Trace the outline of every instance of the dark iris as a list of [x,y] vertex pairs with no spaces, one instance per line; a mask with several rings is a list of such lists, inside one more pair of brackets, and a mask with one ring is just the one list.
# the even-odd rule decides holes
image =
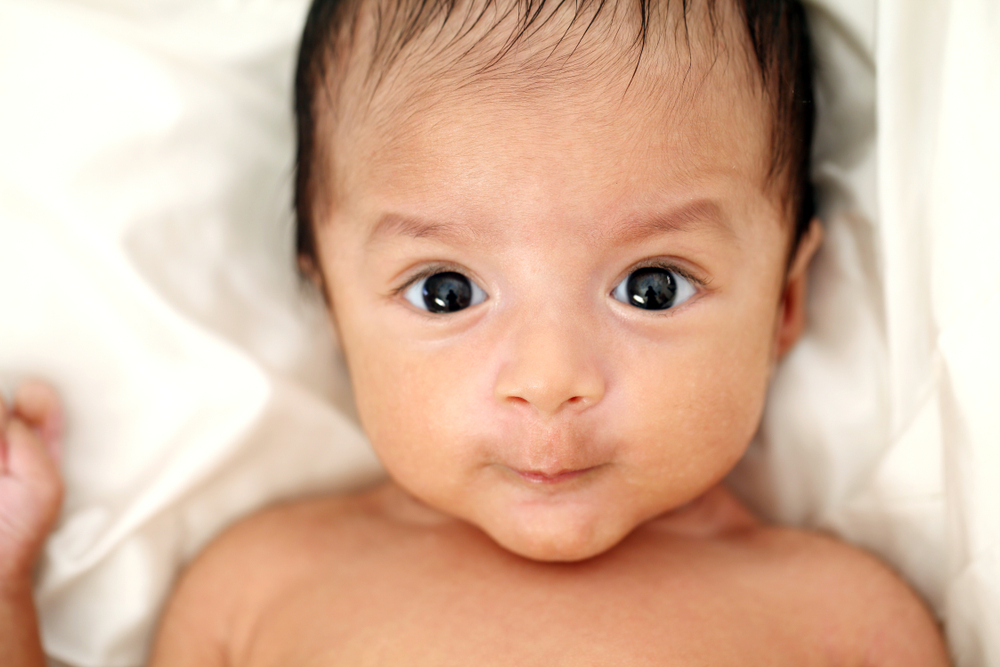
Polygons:
[[469,280],[462,274],[455,272],[444,272],[429,276],[425,281],[422,294],[424,302],[430,312],[439,313],[448,313],[458,311],[466,308],[470,305],[472,297],[472,288]]
[[655,267],[650,267],[637,270],[628,277],[626,285],[627,296],[630,303],[637,307],[650,310],[660,310],[668,308],[672,305],[677,289],[676,282],[672,273],[664,269]]

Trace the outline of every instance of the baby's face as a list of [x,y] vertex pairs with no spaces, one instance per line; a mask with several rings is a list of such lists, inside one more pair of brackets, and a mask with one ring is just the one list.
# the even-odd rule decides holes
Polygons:
[[789,314],[782,301],[790,230],[775,196],[765,187],[767,121],[762,103],[746,92],[742,68],[714,68],[700,85],[654,98],[607,86],[517,88],[483,85],[406,108],[391,128],[373,122],[356,129],[335,210],[318,228],[320,259],[364,429],[393,479],[426,504],[477,525],[508,550],[536,559],[571,560],[589,557],[613,546],[640,523],[695,498],[721,479],[741,456],[758,425],[771,369],[787,332]]

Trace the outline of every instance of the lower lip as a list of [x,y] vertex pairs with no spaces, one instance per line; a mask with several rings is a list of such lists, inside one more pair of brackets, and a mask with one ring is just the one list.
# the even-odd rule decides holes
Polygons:
[[570,481],[577,478],[594,469],[595,468],[585,468],[587,469],[574,470],[562,472],[555,475],[549,475],[539,472],[515,470],[520,477],[529,483],[543,485],[553,485]]

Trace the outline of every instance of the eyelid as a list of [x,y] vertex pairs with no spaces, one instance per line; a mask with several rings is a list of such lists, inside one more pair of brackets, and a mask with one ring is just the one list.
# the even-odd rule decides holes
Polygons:
[[709,289],[711,282],[711,278],[700,276],[692,270],[681,265],[677,262],[664,258],[653,258],[641,261],[631,266],[625,271],[621,275],[617,280],[616,285],[623,279],[632,273],[645,268],[657,268],[673,272],[688,280],[702,289]]
[[397,287],[393,288],[388,295],[391,297],[396,297],[403,294],[415,283],[422,279],[438,273],[449,272],[459,273],[474,281],[475,279],[466,268],[451,262],[433,262],[422,266],[417,272],[410,275]]

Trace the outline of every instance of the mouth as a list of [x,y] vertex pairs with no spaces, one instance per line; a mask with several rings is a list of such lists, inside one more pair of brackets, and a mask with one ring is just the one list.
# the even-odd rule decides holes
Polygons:
[[593,466],[587,468],[562,470],[552,473],[545,472],[538,470],[528,470],[512,469],[521,479],[532,484],[551,486],[569,482],[597,469],[600,466]]

